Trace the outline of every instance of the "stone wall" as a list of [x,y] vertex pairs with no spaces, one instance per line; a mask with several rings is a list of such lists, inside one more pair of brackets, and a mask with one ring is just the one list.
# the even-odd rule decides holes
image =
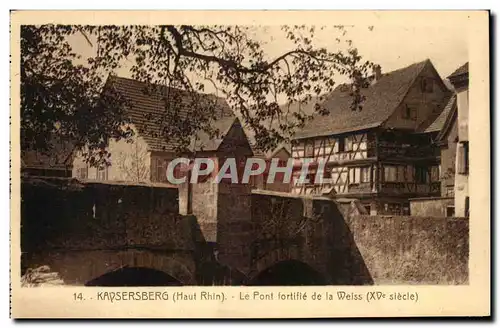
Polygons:
[[[183,281],[190,273],[194,276],[194,264],[191,254],[194,250],[191,233],[192,219],[178,214],[177,189],[147,186],[92,183],[82,184],[65,181],[59,182],[45,180],[40,183],[26,182],[22,184],[21,196],[22,200],[21,216],[22,232],[21,248],[25,255],[22,260],[24,268],[51,263],[70,275],[62,278],[72,283],[85,283],[84,279],[93,278],[95,274],[103,274],[104,268],[112,270],[122,265],[141,265],[164,263],[164,269],[172,271],[162,259],[146,260],[161,250],[167,257],[174,253],[182,254],[182,268],[175,271],[183,272]],[[80,264],[74,259],[81,259]],[[139,250],[142,255],[136,255]]]
[[468,221],[464,219],[397,216],[375,216],[359,215],[343,216],[333,201],[320,197],[312,198],[288,196],[284,194],[264,192],[252,194],[252,221],[257,230],[253,238],[250,277],[280,261],[294,259],[305,263],[322,274],[328,284],[463,284],[468,282],[468,256],[469,252]]
[[350,231],[375,284],[468,284],[469,238],[469,223],[467,219],[396,216],[390,217],[378,216],[359,216],[346,219]]
[[426,198],[418,198],[410,199],[410,213],[412,216],[423,217],[439,217],[454,216],[452,215],[448,215],[447,210],[449,206],[453,207],[454,203],[454,198],[436,197],[430,197]]
[[209,242],[217,242],[217,215],[218,193],[219,185],[214,183],[210,180],[200,183],[195,183],[188,186],[186,182],[182,188],[190,188],[191,196],[187,193],[181,195],[184,197],[190,197],[191,206],[192,214],[196,217],[202,233],[204,241]]
[[340,212],[334,202],[324,197],[301,197],[281,193],[262,191],[256,191],[252,196],[252,221],[255,230],[251,247],[252,252],[249,277],[250,281],[262,271],[279,262],[291,260],[299,261],[306,264],[314,270],[321,274],[326,284],[344,284],[348,285],[371,284],[372,280]]

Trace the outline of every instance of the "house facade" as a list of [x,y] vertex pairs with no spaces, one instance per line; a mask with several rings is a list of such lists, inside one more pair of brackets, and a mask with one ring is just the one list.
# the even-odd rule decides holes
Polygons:
[[[169,163],[174,159],[181,156],[190,157],[194,154],[198,157],[212,158],[217,163],[223,162],[226,157],[235,157],[240,160],[253,155],[240,123],[224,101],[211,95],[201,95],[217,102],[217,119],[211,123],[219,130],[220,134],[218,138],[211,138],[204,132],[198,132],[192,138],[192,142],[189,148],[190,152],[186,154],[179,153],[176,140],[169,140],[160,134],[161,128],[160,117],[165,109],[165,103],[161,94],[152,94],[145,92],[145,84],[131,79],[116,77],[112,77],[109,84],[130,102],[125,112],[131,122],[127,126],[135,132],[133,137],[129,140],[109,140],[107,149],[111,154],[109,166],[99,168],[93,167],[87,164],[81,152],[77,153],[73,162],[72,176],[82,180],[117,181],[140,183],[156,183],[168,185],[166,170]],[[184,92],[179,90],[169,90],[173,92]],[[175,122],[162,124],[179,124]]]
[[[429,59],[386,74],[379,72],[373,76],[370,86],[361,91],[365,99],[362,104],[362,110],[351,110],[352,101],[350,85],[339,85],[321,105],[331,112],[326,116],[317,116],[305,126],[292,143],[292,156],[298,163],[303,162],[305,158],[312,158],[312,162],[309,166],[309,183],[302,184],[298,183],[299,172],[294,172],[291,192],[299,194],[328,194],[338,199],[347,200],[359,200],[369,214],[409,214],[409,198],[440,196],[440,150],[434,140],[439,131],[429,129],[445,108],[451,96],[450,90],[446,87]],[[320,161],[324,161],[323,182],[316,179],[316,175],[319,171]]]
[[454,177],[454,183],[455,215],[461,217],[469,217],[469,189],[468,185],[469,175],[469,140],[468,133],[469,99],[469,79],[468,62],[460,67],[453,73],[448,78],[453,85],[456,91],[456,96],[457,112],[453,119],[453,124],[455,124],[457,129],[456,146],[456,167]]

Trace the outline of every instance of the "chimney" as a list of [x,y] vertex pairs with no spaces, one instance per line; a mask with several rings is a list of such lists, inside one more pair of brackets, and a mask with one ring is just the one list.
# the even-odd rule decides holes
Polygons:
[[380,65],[377,65],[374,69],[374,80],[376,81],[380,80],[381,76],[382,78],[382,73]]

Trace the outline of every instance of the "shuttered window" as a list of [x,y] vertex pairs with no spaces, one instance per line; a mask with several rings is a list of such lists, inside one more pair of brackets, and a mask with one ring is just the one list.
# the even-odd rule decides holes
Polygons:
[[459,144],[458,142],[457,155],[457,172],[460,174],[466,174],[468,173],[469,165],[469,153],[468,142],[460,142]]

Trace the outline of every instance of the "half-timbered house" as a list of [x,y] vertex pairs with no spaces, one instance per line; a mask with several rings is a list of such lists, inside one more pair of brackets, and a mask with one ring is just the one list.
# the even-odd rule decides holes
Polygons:
[[[426,60],[385,74],[379,71],[372,77],[370,85],[362,90],[364,98],[361,110],[352,110],[351,86],[347,84],[338,86],[325,100],[321,105],[330,112],[326,116],[317,114],[296,136],[292,144],[292,155],[299,164],[306,158],[313,158],[309,168],[309,183],[298,183],[299,172],[294,172],[292,184],[292,193],[305,194],[328,194],[340,199],[358,199],[371,214],[404,214],[409,212],[409,197],[440,196],[439,148],[434,141],[438,131],[432,128],[432,124],[445,108],[451,96],[451,92],[443,82],[430,60]],[[320,161],[326,162],[322,181],[316,178]]]

